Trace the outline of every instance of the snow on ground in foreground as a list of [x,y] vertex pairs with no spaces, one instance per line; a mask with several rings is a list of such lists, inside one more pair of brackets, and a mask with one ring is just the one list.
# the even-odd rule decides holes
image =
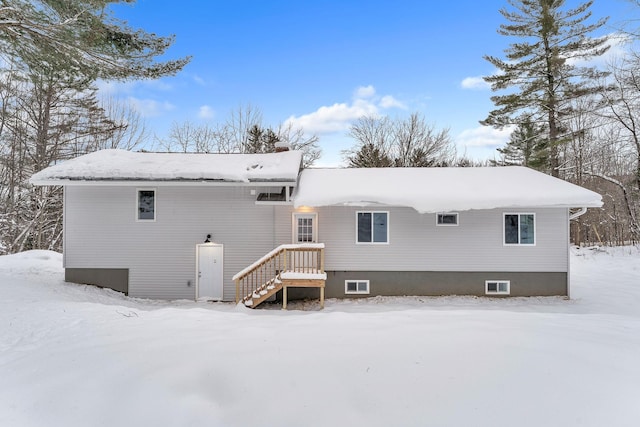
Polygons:
[[346,301],[328,300],[324,311],[318,311],[316,303],[292,304],[293,310],[251,310],[220,303],[168,302],[131,299],[112,291],[64,283],[60,255],[39,250],[0,258],[0,426],[424,426],[637,426],[640,419],[640,251],[635,247],[573,250],[572,261],[572,299],[552,298],[491,299],[466,297],[423,298],[378,298]]

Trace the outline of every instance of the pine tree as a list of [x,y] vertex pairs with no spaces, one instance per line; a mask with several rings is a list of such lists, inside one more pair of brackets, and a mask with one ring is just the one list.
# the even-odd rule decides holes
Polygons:
[[543,127],[532,122],[531,119],[525,117],[524,119],[511,134],[509,142],[502,148],[496,149],[504,157],[500,165],[520,165],[540,170],[546,170],[549,166],[545,163],[548,160],[546,140],[543,136]]
[[553,176],[559,176],[560,156],[559,146],[563,143],[565,135],[563,119],[571,114],[571,101],[602,89],[594,82],[605,74],[592,67],[576,65],[576,61],[585,60],[602,55],[608,48],[605,37],[591,38],[590,34],[604,25],[608,19],[604,18],[591,24],[585,23],[591,16],[590,8],[594,0],[588,1],[573,9],[563,10],[565,0],[507,0],[513,10],[502,8],[500,12],[509,23],[501,25],[498,31],[501,35],[517,37],[518,41],[511,44],[505,51],[505,60],[488,55],[484,58],[498,69],[498,73],[484,78],[495,91],[512,89],[509,94],[492,96],[492,100],[498,108],[490,112],[482,124],[502,128],[508,125],[521,123],[528,118],[538,125],[544,124],[547,133],[546,142],[549,170]]
[[393,161],[379,148],[370,143],[368,143],[361,146],[359,150],[351,155],[348,159],[348,166],[356,168],[377,167],[390,167],[393,165]]
[[163,54],[173,42],[173,37],[162,37],[137,29],[133,29],[113,16],[109,5],[120,3],[134,3],[136,0],[3,0],[0,9],[0,51],[9,57],[18,58],[29,67],[44,63],[63,70],[68,74],[72,73],[94,79],[124,79],[155,78],[175,74],[189,62],[190,57],[160,62],[155,59]]
[[246,143],[242,150],[245,153],[271,153],[275,152],[275,144],[280,141],[279,136],[270,128],[265,129],[257,125],[253,125],[247,132]]

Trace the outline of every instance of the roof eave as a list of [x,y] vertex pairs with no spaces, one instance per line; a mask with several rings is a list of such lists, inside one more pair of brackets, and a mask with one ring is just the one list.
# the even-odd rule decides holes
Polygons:
[[166,180],[118,179],[69,179],[57,178],[55,179],[42,179],[30,180],[31,184],[37,186],[243,186],[260,187],[283,186],[296,186],[297,180],[277,179],[272,180],[262,179],[243,181],[217,180],[194,179],[192,180]]
[[476,210],[482,210],[501,209],[505,210],[514,209],[561,209],[584,208],[601,208],[603,203],[591,202],[564,204],[547,204],[507,205],[483,206],[472,206],[462,207],[458,206],[439,209],[425,209],[410,205],[401,204],[387,204],[380,202],[354,201],[347,201],[339,203],[326,204],[322,203],[317,204],[301,203],[296,202],[294,196],[294,207],[302,207],[302,206],[314,208],[327,207],[352,207],[373,208],[378,207],[411,208],[421,213],[461,212]]

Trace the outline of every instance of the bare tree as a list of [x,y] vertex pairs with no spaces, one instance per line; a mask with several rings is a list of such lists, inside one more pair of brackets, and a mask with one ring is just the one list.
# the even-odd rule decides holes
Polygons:
[[199,125],[189,121],[180,123],[173,121],[167,138],[163,140],[158,140],[161,151],[174,152],[207,152],[206,147],[209,143],[204,141],[202,135],[208,134],[208,127]]
[[111,97],[106,97],[100,100],[100,105],[107,117],[114,122],[114,127],[113,132],[109,135],[105,135],[100,139],[96,141],[95,150],[109,148],[116,148],[128,150],[134,150],[147,142],[150,137],[145,120],[130,104],[125,101]]
[[231,112],[227,120],[222,126],[224,130],[220,133],[225,137],[220,141],[219,152],[237,152],[244,153],[249,145],[249,134],[251,129],[256,126],[262,127],[263,117],[262,112],[258,109],[249,105],[244,106],[240,106],[235,110]]
[[455,162],[455,148],[447,129],[437,129],[434,125],[427,123],[423,116],[417,113],[413,113],[408,118],[391,120],[387,117],[364,116],[357,120],[350,128],[349,135],[356,140],[356,144],[350,149],[342,152],[350,167],[375,167],[386,166],[389,160],[392,166],[401,167],[447,166]]
[[319,139],[317,135],[307,136],[302,128],[295,128],[291,122],[284,124],[280,124],[275,132],[280,141],[288,143],[293,150],[297,150],[303,152],[303,166],[308,167],[314,164],[321,156],[321,151],[318,145]]
[[168,137],[164,139],[156,138],[156,145],[163,151],[177,152],[263,153],[274,151],[275,142],[287,142],[293,150],[300,150],[303,154],[303,166],[310,166],[320,157],[321,153],[316,135],[307,136],[303,129],[293,127],[292,123],[280,124],[275,128],[263,124],[262,112],[258,109],[249,105],[240,107],[230,113],[227,119],[223,123],[212,125],[208,123],[198,124],[188,121],[181,123],[173,122]]
[[97,89],[91,85],[90,81],[59,73],[43,64],[39,69],[32,67],[27,75],[19,70],[7,70],[0,74],[0,96],[2,100],[3,115],[0,124],[0,238],[4,252],[14,252],[30,249],[61,249],[62,215],[62,189],[58,187],[34,187],[28,184],[29,176],[54,163],[66,160],[96,149],[98,145],[108,142],[115,133],[123,131],[127,125],[109,118],[97,99]]

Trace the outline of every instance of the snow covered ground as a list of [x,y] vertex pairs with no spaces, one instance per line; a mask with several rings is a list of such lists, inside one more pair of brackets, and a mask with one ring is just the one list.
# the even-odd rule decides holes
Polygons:
[[353,301],[327,300],[325,311],[316,311],[317,303],[292,304],[289,311],[270,309],[251,310],[223,303],[167,302],[131,299],[112,291],[64,283],[60,255],[39,250],[0,258],[0,426],[509,426],[640,426],[640,249],[633,247],[572,251],[572,299],[552,298],[489,299],[468,297],[416,298],[377,298]]

